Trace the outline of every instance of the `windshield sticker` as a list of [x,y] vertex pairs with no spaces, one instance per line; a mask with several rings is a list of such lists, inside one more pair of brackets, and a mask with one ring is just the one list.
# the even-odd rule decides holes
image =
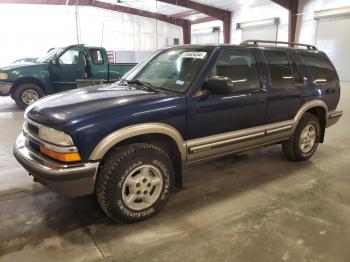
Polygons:
[[207,52],[184,52],[182,55],[183,58],[187,58],[200,59],[204,59],[207,54]]
[[178,80],[177,79],[176,84],[181,85],[185,84],[184,83],[184,81]]

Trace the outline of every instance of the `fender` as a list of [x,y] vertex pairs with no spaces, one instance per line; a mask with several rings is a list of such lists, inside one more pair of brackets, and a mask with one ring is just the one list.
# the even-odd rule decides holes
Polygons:
[[326,121],[328,121],[328,108],[325,102],[321,100],[313,100],[306,102],[299,110],[294,118],[294,120],[293,131],[296,128],[301,118],[305,112],[312,108],[318,107],[322,107],[325,111]]
[[112,147],[126,139],[142,135],[151,134],[162,134],[167,136],[174,140],[176,143],[181,156],[182,161],[186,161],[186,144],[181,135],[176,129],[171,126],[161,123],[146,123],[142,124],[130,126],[120,129],[110,134],[100,141],[91,154],[89,160],[96,161],[102,159],[103,157]]

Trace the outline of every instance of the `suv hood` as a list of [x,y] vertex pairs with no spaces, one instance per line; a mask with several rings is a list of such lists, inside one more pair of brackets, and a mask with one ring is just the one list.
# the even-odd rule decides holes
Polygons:
[[109,85],[101,85],[92,87],[88,87],[60,93],[41,99],[27,108],[25,115],[32,120],[45,125],[55,128],[59,130],[63,130],[65,126],[70,126],[86,120],[90,120],[95,117],[105,117],[108,115],[116,116],[120,114],[130,114],[147,109],[151,108],[159,103],[168,101],[172,98],[176,100],[176,96],[164,93],[156,93],[137,88],[133,86],[118,86],[114,84]]

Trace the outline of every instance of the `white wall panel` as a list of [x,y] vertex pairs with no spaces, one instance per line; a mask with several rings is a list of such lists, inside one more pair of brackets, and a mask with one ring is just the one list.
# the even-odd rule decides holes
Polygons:
[[[233,13],[232,20],[232,26],[231,43],[238,44],[243,41],[243,37],[255,38],[266,38],[270,40],[275,38],[276,32],[272,30],[264,32],[254,31],[248,32],[243,36],[243,30],[235,28],[237,23],[241,23],[253,21],[263,19],[269,19],[273,17],[279,18],[279,24],[277,34],[277,40],[282,41],[288,41],[288,10],[276,4],[272,3],[270,4],[255,7],[245,6],[238,10]],[[245,35],[250,34],[247,36]]]
[[265,40],[269,40],[276,41],[277,39],[277,33],[278,27],[276,26],[270,26],[266,27],[255,28],[243,29],[242,32],[242,41],[248,40],[250,39]]
[[350,48],[349,50],[350,36],[349,32],[350,24],[350,17],[345,18],[334,18],[322,19],[318,21],[316,39],[316,46],[321,50],[327,53],[335,65],[339,75],[341,81],[350,81]]
[[[223,43],[223,24],[221,21],[217,20],[218,21],[213,21],[204,23],[196,24],[192,25],[191,30],[191,42],[194,44],[214,44]],[[213,32],[213,27],[219,27],[220,29],[219,31],[215,32]]]
[[350,81],[350,61],[349,63],[350,52],[348,46],[350,39],[349,29],[350,27],[350,18],[332,18],[316,20],[315,17],[315,11],[337,8],[348,7],[350,6],[350,0],[334,0],[330,1],[326,0],[300,0],[299,6],[296,38],[298,42],[312,44],[316,45],[321,50],[326,52],[335,65],[342,81]]
[[[40,56],[46,52],[49,48],[77,43],[75,20],[75,6],[69,6],[34,5],[14,4],[0,4],[0,12],[1,36],[0,47],[0,66],[6,65],[19,58],[26,57],[35,57]],[[80,34],[81,42],[88,45],[99,46],[102,44],[107,50],[120,51],[141,51],[140,54],[135,53],[134,57],[139,59],[144,56],[144,52],[148,53],[160,48],[166,47],[169,43],[167,38],[179,38],[181,44],[183,43],[182,28],[174,25],[148,18],[90,7],[79,7]]]

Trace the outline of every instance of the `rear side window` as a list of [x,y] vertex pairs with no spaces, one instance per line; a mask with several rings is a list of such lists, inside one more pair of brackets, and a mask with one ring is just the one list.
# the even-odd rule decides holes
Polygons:
[[337,74],[334,68],[325,54],[321,53],[304,52],[300,52],[300,54],[305,64],[309,69],[312,75],[314,83],[320,83],[331,82],[338,79]]
[[93,64],[103,64],[103,58],[101,52],[101,50],[97,49],[92,49],[91,52],[91,57]]
[[211,76],[224,76],[230,78],[234,83],[236,91],[256,89],[260,87],[260,81],[255,58],[252,52],[248,50],[230,49],[224,49],[220,54],[217,60],[212,72]]
[[281,51],[264,51],[264,54],[266,58],[270,73],[271,85],[273,87],[278,87],[289,86],[294,85],[293,73],[288,59],[285,53]]

